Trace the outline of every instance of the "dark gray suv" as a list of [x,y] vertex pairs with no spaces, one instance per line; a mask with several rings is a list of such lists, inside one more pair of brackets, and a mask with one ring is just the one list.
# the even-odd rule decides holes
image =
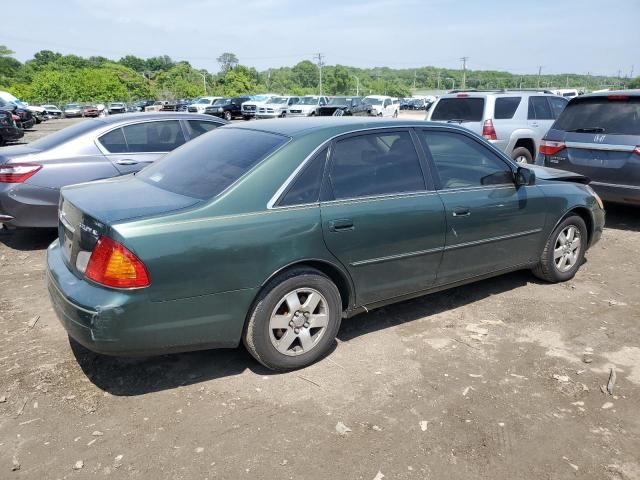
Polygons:
[[573,98],[542,140],[536,162],[537,164],[583,174],[592,179],[590,184],[605,201],[620,203],[640,205],[640,90],[626,90],[604,92],[585,95]]

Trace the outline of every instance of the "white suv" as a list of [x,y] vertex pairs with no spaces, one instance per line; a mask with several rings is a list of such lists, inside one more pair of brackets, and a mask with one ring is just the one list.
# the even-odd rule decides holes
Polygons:
[[318,114],[318,111],[321,106],[325,106],[328,102],[328,98],[324,96],[305,96],[300,98],[300,101],[288,109],[288,116],[314,116]]
[[428,112],[425,119],[432,121],[458,124],[480,135],[493,144],[519,163],[533,163],[541,141],[555,120],[564,109],[569,100],[542,90],[511,90],[477,91],[470,90],[466,91],[453,91],[440,97]]
[[363,103],[367,105],[369,115],[381,117],[392,117],[397,118],[399,114],[399,100],[388,96],[375,95],[371,95],[363,98]]

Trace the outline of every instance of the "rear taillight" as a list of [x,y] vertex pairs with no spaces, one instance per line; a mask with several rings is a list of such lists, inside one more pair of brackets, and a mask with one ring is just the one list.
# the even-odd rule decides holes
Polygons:
[[628,95],[614,94],[612,95],[608,95],[607,98],[608,100],[613,101],[627,101],[629,100],[629,96]]
[[483,126],[482,135],[485,139],[492,140],[496,140],[497,138],[495,129],[493,123],[491,119],[487,119],[486,121],[485,119]]
[[142,288],[150,285],[149,276],[145,266],[139,258],[120,243],[106,236],[101,236],[92,253],[85,271],[86,277],[97,283],[110,287],[121,288]]
[[545,155],[554,155],[566,148],[565,142],[542,140],[539,149],[540,154]]
[[12,114],[12,119],[15,121],[19,121],[20,119],[20,117],[18,115]]
[[23,163],[15,163],[13,164],[8,164],[0,165],[0,183],[22,183],[32,176],[42,168],[42,165]]

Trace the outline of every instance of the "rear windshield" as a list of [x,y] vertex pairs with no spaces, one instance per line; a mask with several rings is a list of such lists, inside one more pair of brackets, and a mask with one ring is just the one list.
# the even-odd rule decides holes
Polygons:
[[285,136],[259,131],[244,129],[220,128],[203,135],[175,150],[159,161],[141,171],[137,177],[151,184],[172,192],[204,200],[211,199],[223,191],[264,158],[288,140]]
[[38,150],[47,150],[58,146],[94,129],[101,127],[105,125],[101,120],[93,119],[77,123],[53,133],[49,134],[44,137],[29,144],[29,147]]
[[437,104],[431,116],[431,120],[441,120],[445,121],[449,120],[458,121],[481,121],[483,117],[484,105],[484,98],[442,98]]
[[605,97],[596,97],[569,103],[552,127],[558,130],[591,133],[630,135],[640,135],[640,97],[630,97],[626,100],[609,100]]

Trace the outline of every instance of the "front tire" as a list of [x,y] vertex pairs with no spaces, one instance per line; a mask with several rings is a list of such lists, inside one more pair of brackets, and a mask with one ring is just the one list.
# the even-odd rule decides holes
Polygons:
[[546,243],[538,265],[531,270],[535,276],[545,281],[554,283],[567,281],[574,277],[583,262],[588,239],[586,224],[582,218],[574,214],[570,214],[555,228]]
[[312,268],[300,267],[288,271],[274,278],[263,290],[258,297],[250,313],[243,340],[247,349],[255,359],[267,368],[279,371],[287,371],[305,367],[313,363],[326,354],[334,341],[340,326],[342,311],[342,304],[340,294],[335,284],[323,273]]
[[232,120],[232,115],[230,111],[226,111],[225,110],[224,115],[225,120],[230,121]]

